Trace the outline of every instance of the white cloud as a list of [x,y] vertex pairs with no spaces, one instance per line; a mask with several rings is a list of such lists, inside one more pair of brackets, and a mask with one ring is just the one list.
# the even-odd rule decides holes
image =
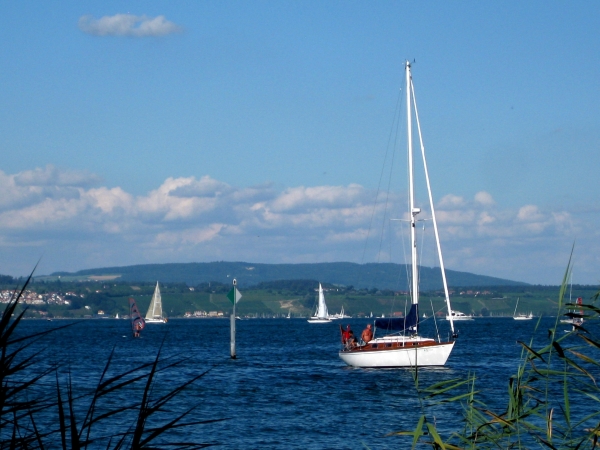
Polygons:
[[14,176],[15,183],[20,186],[70,187],[88,187],[99,183],[103,180],[98,176],[85,171],[78,171],[59,169],[52,165],[48,165],[44,168],[37,168],[33,170],[26,171],[19,173]]
[[276,199],[272,205],[273,209],[279,211],[292,211],[299,208],[322,206],[321,207],[337,208],[341,206],[350,206],[361,200],[364,190],[361,186],[354,184],[347,186],[331,186],[305,187],[289,188]]
[[521,207],[518,212],[517,217],[520,221],[529,222],[533,222],[543,220],[543,217],[539,210],[537,206],[533,205],[526,205]]
[[153,242],[157,245],[194,245],[215,239],[226,225],[222,224],[210,224],[209,226],[202,228],[191,228],[178,232],[168,231],[170,232],[159,233]]
[[[270,184],[240,188],[209,177],[170,177],[148,194],[136,196],[118,187],[88,187],[98,177],[93,174],[64,170],[50,166],[13,175],[0,173],[0,273],[12,273],[27,253],[35,261],[43,252],[51,268],[44,272],[138,263],[225,260],[247,260],[251,262],[298,262],[382,260],[381,252],[400,257],[406,222],[389,222],[401,210],[393,194],[386,214],[383,203],[373,208],[374,193],[359,185],[337,186],[290,187],[279,191]],[[574,221],[569,210],[550,211],[531,204],[514,209],[500,208],[486,192],[479,192],[469,201],[451,194],[445,196],[436,209],[443,249],[449,268],[532,282],[558,282],[569,248],[576,236],[589,254],[590,271],[598,262],[595,255],[600,253],[595,224],[596,212]],[[419,225],[419,239],[426,243],[433,242],[429,217],[424,206]],[[540,279],[524,279],[525,273],[539,273]],[[22,274],[30,267],[30,260],[23,263]],[[369,260],[361,260],[365,250]],[[424,265],[436,264],[423,260]]]
[[95,20],[92,16],[86,15],[79,18],[78,25],[80,30],[86,33],[99,36],[110,36],[155,37],[181,32],[182,28],[174,23],[169,21],[162,15],[154,17],[149,17],[145,15],[139,16],[128,14],[118,14],[111,16],[105,16]]
[[457,208],[462,206],[466,203],[462,197],[451,194],[447,194],[449,195],[446,195],[439,201],[437,206],[441,208]]
[[475,201],[480,204],[484,206],[493,206],[495,203],[490,193],[483,191],[479,191],[475,196]]

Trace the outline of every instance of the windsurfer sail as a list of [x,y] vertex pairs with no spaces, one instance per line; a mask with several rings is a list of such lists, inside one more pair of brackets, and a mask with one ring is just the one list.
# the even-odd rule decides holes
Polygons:
[[133,335],[133,337],[139,337],[141,330],[143,330],[145,326],[145,320],[141,315],[133,298],[129,298],[129,302],[131,323]]

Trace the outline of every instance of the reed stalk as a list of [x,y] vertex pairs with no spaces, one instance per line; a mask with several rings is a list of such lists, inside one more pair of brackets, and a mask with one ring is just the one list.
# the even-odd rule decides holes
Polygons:
[[[106,363],[93,392],[83,391],[73,384],[71,374],[60,366],[47,367],[41,364],[42,350],[34,350],[32,346],[56,330],[74,325],[70,324],[32,335],[20,336],[16,332],[26,310],[26,306],[17,314],[17,307],[31,278],[31,274],[22,287],[15,290],[0,319],[0,449],[44,449],[48,448],[75,449],[102,448],[119,450],[153,448],[192,449],[209,447],[217,443],[188,441],[173,436],[183,429],[212,423],[225,419],[198,420],[195,406],[175,413],[168,406],[191,385],[206,375],[210,370],[200,371],[184,382],[166,391],[156,390],[156,380],[159,374],[175,370],[185,362],[186,358],[162,357],[160,347],[154,360],[131,368],[123,373],[109,376],[114,349]],[[133,398],[124,391],[131,388],[140,394]],[[48,390],[48,379],[53,379],[52,388]]]
[[[481,391],[475,389],[475,375],[469,374],[463,379],[444,380],[423,389],[415,380],[416,391],[422,405],[425,405],[414,429],[394,432],[390,435],[411,437],[411,449],[429,447],[436,449],[523,449],[536,448],[563,449],[591,449],[599,447],[600,427],[600,389],[597,383],[597,377],[600,373],[600,340],[596,334],[600,310],[597,305],[600,291],[582,305],[566,303],[565,298],[571,271],[570,258],[559,292],[559,310],[553,326],[549,328],[543,341],[539,343],[532,337],[529,343],[520,342],[521,358],[514,374],[507,379],[507,395],[504,407],[494,409],[478,398]],[[439,431],[427,408],[442,404],[462,411],[460,430],[444,434]],[[561,317],[582,318],[583,324],[573,326],[573,330],[562,334]],[[578,401],[576,410],[571,406],[575,395]],[[536,330],[541,326],[541,320],[537,321]]]

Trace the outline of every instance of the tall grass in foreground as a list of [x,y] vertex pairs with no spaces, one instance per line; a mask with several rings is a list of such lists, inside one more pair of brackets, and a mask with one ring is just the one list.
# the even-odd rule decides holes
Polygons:
[[26,309],[15,315],[16,308],[30,280],[31,275],[20,290],[15,290],[0,319],[0,449],[80,449],[95,448],[118,449],[167,448],[178,449],[196,449],[215,445],[209,442],[193,442],[181,438],[183,429],[220,420],[193,420],[194,406],[177,413],[169,410],[169,404],[191,384],[203,377],[208,371],[200,372],[182,384],[163,392],[155,389],[155,382],[159,374],[174,370],[187,359],[162,358],[160,348],[154,361],[134,367],[121,374],[110,375],[111,354],[93,392],[83,391],[74,385],[69,372],[64,373],[65,367],[41,365],[41,351],[33,350],[32,345],[50,333],[65,326],[33,335],[19,336],[16,331]]
[[[527,343],[519,342],[522,348],[521,360],[515,372],[508,380],[506,405],[495,411],[479,399],[475,375],[441,382],[421,389],[418,383],[418,371],[414,372],[422,412],[413,431],[399,431],[391,434],[412,438],[412,448],[428,446],[437,449],[523,449],[538,448],[561,449],[587,449],[600,447],[600,389],[597,384],[600,362],[600,339],[592,334],[592,329],[597,327],[600,309],[596,306],[600,293],[592,297],[588,303],[579,305],[564,302],[571,270],[570,260],[559,293],[559,311],[553,327],[548,330],[545,341],[541,344],[534,343],[534,339]],[[453,432],[444,437],[427,411],[433,405],[458,404],[463,408],[462,429]],[[584,318],[584,323],[565,333],[559,320],[565,317]],[[570,401],[575,394],[577,398],[576,409]],[[539,320],[536,329],[541,325]]]

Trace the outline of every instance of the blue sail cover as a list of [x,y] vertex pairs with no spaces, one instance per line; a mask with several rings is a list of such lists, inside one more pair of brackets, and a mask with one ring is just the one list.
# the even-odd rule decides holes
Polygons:
[[405,318],[375,319],[375,327],[387,331],[407,331],[415,334],[418,330],[419,315],[418,317],[418,305],[413,303],[410,310]]

